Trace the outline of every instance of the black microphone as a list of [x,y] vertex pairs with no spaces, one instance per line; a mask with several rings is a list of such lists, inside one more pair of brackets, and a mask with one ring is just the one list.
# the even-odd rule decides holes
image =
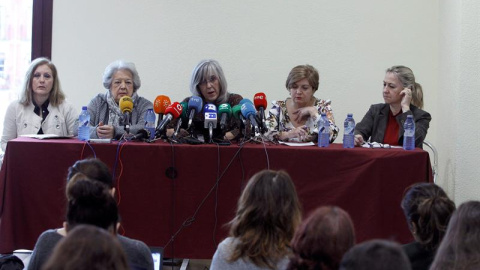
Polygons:
[[143,141],[149,139],[150,137],[150,131],[149,131],[145,129],[141,129],[137,131],[136,136],[135,134],[132,138],[132,140],[139,140]]

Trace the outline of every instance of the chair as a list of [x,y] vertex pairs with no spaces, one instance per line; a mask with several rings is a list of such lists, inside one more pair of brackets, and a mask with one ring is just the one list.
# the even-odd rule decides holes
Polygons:
[[437,179],[438,173],[438,153],[434,145],[428,141],[424,140],[423,143],[425,145],[430,149],[433,154],[433,162],[432,166],[433,180],[435,184]]

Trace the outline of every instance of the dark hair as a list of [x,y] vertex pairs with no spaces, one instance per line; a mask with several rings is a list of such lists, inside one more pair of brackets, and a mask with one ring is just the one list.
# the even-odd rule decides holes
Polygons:
[[480,269],[480,201],[469,201],[460,205],[453,215],[448,226],[446,234],[439,247],[435,258],[430,269],[434,270],[449,269]]
[[317,209],[300,225],[295,234],[291,244],[294,256],[291,259],[287,269],[311,269],[322,270],[326,269],[330,270],[337,269],[343,256],[355,243],[355,234],[353,224],[348,213],[336,206],[324,206]]
[[300,205],[295,187],[290,177],[286,172],[282,171],[263,170],[254,175],[249,181],[238,201],[238,205],[235,218],[230,223],[231,227],[230,231],[230,235],[238,239],[238,244],[234,247],[231,255],[228,261],[234,261],[246,257],[259,267],[267,267],[272,268],[276,267],[276,263],[290,253],[289,244],[301,219]]
[[386,269],[393,270],[410,270],[411,266],[407,257],[401,246],[397,243],[385,240],[371,240],[357,245],[350,249],[344,256],[340,265],[340,270],[382,270]]
[[106,185],[110,188],[113,188],[113,179],[109,169],[105,163],[98,159],[94,158],[89,158],[87,159],[79,160],[74,163],[68,170],[67,181],[69,181],[76,173],[81,173],[90,179],[94,180],[98,180]]
[[445,234],[446,229],[451,216],[455,209],[455,204],[447,195],[442,188],[432,183],[417,183],[408,188],[401,203],[402,208],[409,226],[417,242],[418,242],[428,250],[436,250]]
[[118,209],[115,201],[104,184],[97,181],[93,181],[88,179],[77,179],[69,189],[72,198],[68,202],[66,219],[67,221],[67,231],[70,230],[79,224],[87,224],[94,225],[107,230],[112,229],[115,233],[118,220]]
[[125,270],[129,269],[126,256],[120,243],[113,235],[102,229],[89,225],[79,225],[67,234],[55,247],[51,256],[42,269],[47,270],[74,270],[79,269],[104,270]]

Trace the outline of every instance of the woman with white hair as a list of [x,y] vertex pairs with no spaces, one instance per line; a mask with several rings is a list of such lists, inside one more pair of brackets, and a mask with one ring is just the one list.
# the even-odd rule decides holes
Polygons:
[[153,103],[142,97],[138,96],[137,92],[141,85],[141,81],[135,66],[133,63],[121,60],[117,60],[108,65],[105,70],[103,77],[103,85],[107,90],[104,94],[99,94],[91,100],[88,106],[88,110],[91,118],[90,123],[91,127],[90,138],[108,138],[119,139],[124,133],[124,127],[128,119],[125,118],[119,107],[119,100],[124,96],[130,96],[133,102],[133,108],[131,114],[130,133],[134,134],[139,130],[143,128],[145,123],[144,117],[147,110],[153,108]]

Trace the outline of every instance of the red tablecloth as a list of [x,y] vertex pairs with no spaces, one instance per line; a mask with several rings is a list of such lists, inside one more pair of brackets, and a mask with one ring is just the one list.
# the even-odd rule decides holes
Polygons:
[[[59,140],[39,140],[27,138],[19,138],[9,142],[0,176],[0,253],[7,253],[20,248],[32,249],[40,233],[47,229],[60,227],[64,221],[65,203],[64,192],[67,170],[76,160],[96,155],[112,169],[117,163],[115,172],[117,193],[122,223],[121,233],[129,237],[139,239],[151,246],[166,246],[166,256],[192,258],[211,258],[218,243],[228,234],[228,228],[223,225],[233,218],[238,198],[247,180],[255,173],[265,168],[286,170],[294,180],[305,214],[321,205],[337,205],[349,212],[354,222],[358,242],[374,238],[388,238],[404,243],[412,239],[400,207],[400,202],[405,188],[416,182],[430,182],[432,177],[428,153],[420,149],[405,151],[401,149],[343,149],[340,144],[334,144],[327,148],[252,144],[224,146],[208,145],[171,145],[162,141],[151,144],[135,142],[88,145],[75,139]],[[170,168],[175,168],[176,178],[172,179],[166,176]]]

